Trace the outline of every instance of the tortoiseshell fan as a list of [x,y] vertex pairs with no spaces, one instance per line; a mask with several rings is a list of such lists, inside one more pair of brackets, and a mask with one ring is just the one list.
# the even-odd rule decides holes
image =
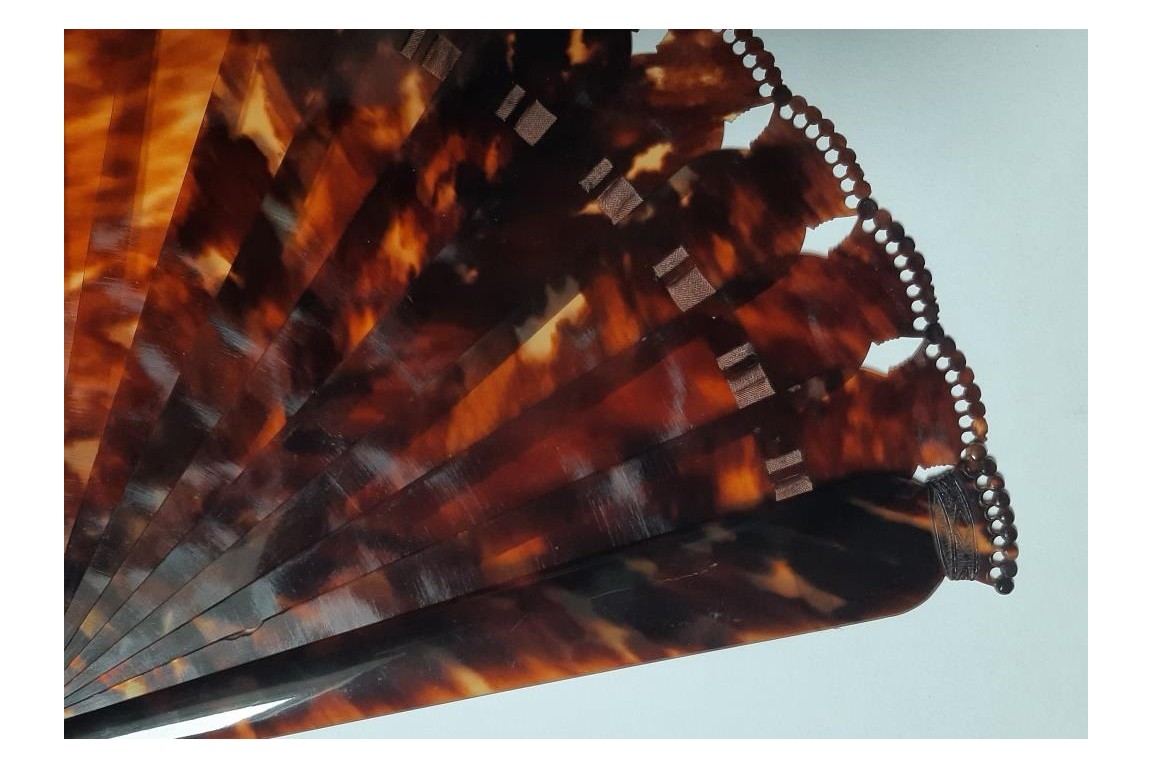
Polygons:
[[[854,154],[831,121],[788,89],[762,42],[747,31],[671,32],[653,53],[634,53],[629,32],[416,32],[70,32],[65,35],[65,733],[101,737],[261,702],[284,702],[210,736],[273,736],[551,680],[897,614],[923,602],[946,576],[1013,588],[1016,528],[1001,476],[983,446],[987,429],[974,375],[940,325],[929,271],[905,229],[875,202]],[[726,120],[768,104],[773,117],[747,149],[720,149]],[[885,374],[861,367],[871,348],[899,336],[921,340],[915,354]],[[854,228],[828,252],[805,252],[809,230],[854,216]]]

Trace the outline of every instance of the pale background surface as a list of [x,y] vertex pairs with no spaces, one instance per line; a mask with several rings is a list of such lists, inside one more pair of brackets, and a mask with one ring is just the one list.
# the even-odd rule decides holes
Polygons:
[[990,448],[1005,475],[1021,531],[1020,574],[1015,592],[1005,599],[983,585],[947,582],[928,602],[909,614],[866,624],[561,682],[313,732],[304,737],[901,737],[1082,737],[1087,728],[1087,32],[803,32],[758,30],[791,86],[832,119],[854,148],[879,203],[893,212],[926,257],[940,303],[942,323],[968,357],[988,409]]

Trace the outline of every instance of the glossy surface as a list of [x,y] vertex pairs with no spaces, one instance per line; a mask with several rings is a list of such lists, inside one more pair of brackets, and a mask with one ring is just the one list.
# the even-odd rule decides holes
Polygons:
[[[1011,591],[1015,550],[1010,503],[982,442],[988,429],[971,372],[937,323],[931,280],[912,241],[875,202],[851,151],[831,123],[785,88],[758,39],[738,33],[739,53],[714,32],[672,33],[655,53],[631,56],[627,32],[407,33],[233,33],[228,38],[183,184],[130,342],[106,361],[127,360],[90,475],[68,470],[79,511],[66,546],[66,713],[74,733],[101,734],[155,720],[154,706],[190,714],[288,689],[296,698],[227,735],[271,735],[439,701],[900,612],[927,597],[960,551],[975,577]],[[367,660],[337,688],[266,670],[264,659],[285,653],[304,662],[329,644],[361,643],[365,659],[417,643],[446,664],[407,660],[386,678]],[[616,582],[633,607],[573,633],[544,660],[511,674],[492,659],[532,658],[535,640],[574,620],[556,608],[554,590],[593,603],[586,584]],[[908,569],[884,570],[884,555],[819,555],[825,537],[875,549],[874,518],[909,534]],[[725,118],[766,102],[776,107],[768,127],[747,151],[719,149]],[[918,353],[886,376],[859,369],[871,346],[897,336],[924,337]],[[806,229],[847,214],[859,217],[851,235],[829,254],[801,254]],[[104,102],[76,98],[65,124],[77,143],[97,140]],[[533,607],[526,639],[479,615],[523,594]],[[910,480],[917,467],[960,464],[961,491],[944,497]],[[737,633],[674,622],[651,638],[640,624],[663,621],[667,609],[748,627]],[[68,198],[78,229],[89,215],[91,191],[75,187]],[[448,641],[421,622],[427,614],[470,627]],[[561,657],[585,646],[590,633],[616,639],[578,663]],[[71,355],[99,328],[78,313]],[[397,697],[395,679],[420,669],[431,677]],[[722,611],[737,583],[761,591]],[[693,587],[664,608],[666,580]],[[657,586],[654,594],[622,578],[634,571]],[[105,141],[121,140],[113,115]]]

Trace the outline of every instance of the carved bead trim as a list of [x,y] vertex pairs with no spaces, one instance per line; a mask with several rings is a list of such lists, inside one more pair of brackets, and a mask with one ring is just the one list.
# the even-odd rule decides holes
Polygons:
[[[899,222],[875,202],[853,151],[831,121],[785,85],[772,55],[750,30],[718,30],[758,83],[761,96],[770,97],[780,118],[787,119],[821,150],[840,182],[847,207],[854,209],[864,232],[871,235],[890,257],[902,283],[914,316],[913,328],[925,337],[926,352],[953,388],[963,445],[958,448],[958,474],[951,475],[961,487],[961,498],[970,500],[972,491],[983,516],[972,523],[983,530],[992,546],[993,555],[977,557],[977,573],[970,577],[992,585],[1002,594],[1011,593],[1018,570],[1015,519],[1003,478],[984,445],[988,427],[974,374],[939,323],[939,308],[925,259]],[[953,573],[968,573],[970,564],[953,554],[944,566]],[[957,498],[938,483],[931,488],[942,506],[948,499],[956,509]],[[959,526],[961,517],[948,518]]]

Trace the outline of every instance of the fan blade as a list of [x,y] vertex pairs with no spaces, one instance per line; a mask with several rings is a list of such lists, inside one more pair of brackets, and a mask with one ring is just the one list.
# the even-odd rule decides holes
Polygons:
[[[197,498],[209,496],[218,485],[205,487],[205,474],[209,475],[207,482],[224,480],[221,475],[228,472],[229,466],[238,472],[240,467],[255,450],[249,441],[259,439],[267,440],[275,431],[275,424],[272,417],[277,414],[291,414],[298,405],[300,397],[293,390],[300,390],[299,381],[277,382],[275,386],[265,385],[244,397],[245,408],[234,413],[239,420],[239,425],[246,428],[237,436],[234,429],[229,429],[229,419],[225,418],[216,429],[214,435],[227,436],[220,439],[226,441],[222,449],[218,443],[213,451],[211,442],[206,449],[201,449],[201,455],[207,452],[212,457],[212,461],[203,461],[207,466],[205,471],[188,473],[189,482],[177,488],[175,499],[178,505],[181,497],[193,495]],[[107,618],[107,613],[90,616],[82,632],[78,634],[76,640],[70,647],[69,652],[74,653],[77,646]],[[529,194],[517,200],[529,201],[540,196],[533,183],[542,181],[545,177],[538,174],[520,174],[526,176],[519,188]],[[649,122],[647,132],[640,135],[636,151],[642,154],[644,150],[653,140],[646,137],[655,135],[664,136],[664,133],[654,133],[653,129],[659,127],[663,131],[668,129]],[[290,371],[298,378],[301,365],[284,366],[279,357],[266,355],[265,359],[278,363],[278,368],[272,371],[283,378],[283,372]],[[691,116],[684,133],[694,135],[700,129],[692,129],[692,120],[717,122],[720,116],[703,111],[701,115]],[[630,103],[617,112],[625,122],[635,120],[636,111]],[[96,585],[106,582],[109,567],[101,567],[98,575],[91,577],[91,584]],[[615,139],[622,129],[620,125],[609,125],[609,135],[602,140],[620,144]],[[296,347],[310,349],[324,346],[317,338],[308,343],[294,341]],[[561,148],[565,154],[572,153],[571,149],[555,140],[550,146]],[[187,531],[187,525],[177,518],[177,534]],[[646,91],[641,90],[640,94],[629,95],[629,99],[643,98]],[[139,520],[138,516],[125,512],[123,516],[130,520]],[[684,125],[687,118],[679,117],[673,125]],[[109,550],[122,552],[126,545],[122,545]],[[245,453],[236,456],[238,444]],[[116,541],[113,530],[106,537]],[[226,449],[232,449],[232,454],[220,455]],[[300,477],[307,479],[308,474],[298,473]],[[347,439],[346,433],[340,432],[342,438]],[[548,166],[535,165],[536,169]],[[307,328],[314,329],[318,327],[314,325]],[[135,539],[129,539],[128,544],[132,543]],[[581,111],[586,111],[586,107],[581,107]],[[600,133],[606,132],[602,126]],[[578,190],[574,184],[572,188]]]
[[[370,135],[373,142],[362,149],[356,138],[367,129],[361,124],[325,126],[325,122],[345,112],[361,66],[346,66],[371,39],[343,47],[334,65],[328,86],[334,99],[321,127],[319,158],[303,144],[298,159],[309,162],[302,168],[288,167],[274,190],[285,198],[264,199],[271,178],[256,186],[243,220],[248,236],[223,252],[237,254],[209,315],[179,363],[179,379],[170,378],[153,391],[153,419],[130,425],[118,442],[106,447],[113,470],[87,508],[87,535],[70,546],[67,586],[80,583],[90,558],[111,518],[121,525],[132,523],[132,509],[160,504],[184,468],[174,446],[159,454],[154,448],[157,442],[183,440],[182,450],[194,452],[199,440],[218,419],[262,347],[260,342],[274,332],[322,262],[341,226],[374,180],[373,153],[393,154],[420,112],[432,75],[415,75],[426,82],[413,86],[405,77],[389,78],[392,90],[366,96],[361,114],[372,131],[372,117],[399,132],[391,141]],[[322,45],[303,64],[281,55],[283,73],[275,67],[276,56],[269,54],[261,82],[279,82],[289,95],[302,100],[329,68]],[[70,606],[66,621],[69,637],[107,581],[96,568],[88,571],[85,594],[76,607]],[[283,216],[299,211],[292,237],[282,243]],[[298,49],[301,42],[290,37],[271,42],[272,49]],[[374,56],[364,63],[365,78],[373,73]],[[403,58],[403,69],[415,74],[417,66]],[[322,40],[330,50],[335,43],[327,32]],[[413,87],[414,98],[404,99],[403,88]],[[267,87],[254,89],[255,95],[278,91]],[[119,532],[116,527],[107,536],[115,542]],[[209,260],[220,255],[220,250],[207,251]],[[282,146],[264,137],[260,143]],[[296,96],[291,86],[306,90]],[[119,501],[128,511],[117,512]],[[285,108],[294,116],[290,100]],[[314,186],[300,187],[310,179]]]
[[[322,47],[314,51],[314,64],[300,72],[289,69],[277,90],[263,86],[268,76],[257,77],[262,59],[261,35],[233,34],[226,52],[193,158],[193,165],[218,176],[202,190],[194,185],[205,179],[192,176],[184,185],[174,221],[162,249],[164,288],[169,289],[187,274],[189,259],[196,278],[187,282],[191,300],[187,322],[168,322],[163,304],[177,298],[158,290],[145,328],[167,339],[174,327],[198,328],[200,302],[211,300],[197,295],[197,280],[212,294],[226,271],[235,249],[227,246],[246,229],[267,187],[262,173],[272,173],[279,164],[282,148],[276,143],[274,126],[297,122],[295,100],[302,100],[328,62]],[[174,383],[172,361],[183,360],[189,346],[160,344],[165,353],[153,353],[146,335],[135,346],[135,354],[129,356],[129,386],[118,391],[112,414],[77,515],[78,535],[68,542],[65,567],[65,599],[69,603],[94,547],[142,449],[142,445]],[[271,171],[262,172],[249,163],[242,147],[250,142],[261,147],[258,163],[264,155]],[[243,119],[256,109],[266,116],[244,132],[245,138],[235,141],[231,138],[245,129]],[[224,168],[215,164],[230,160],[241,160],[235,168]],[[220,189],[229,178],[236,183],[227,191]]]

